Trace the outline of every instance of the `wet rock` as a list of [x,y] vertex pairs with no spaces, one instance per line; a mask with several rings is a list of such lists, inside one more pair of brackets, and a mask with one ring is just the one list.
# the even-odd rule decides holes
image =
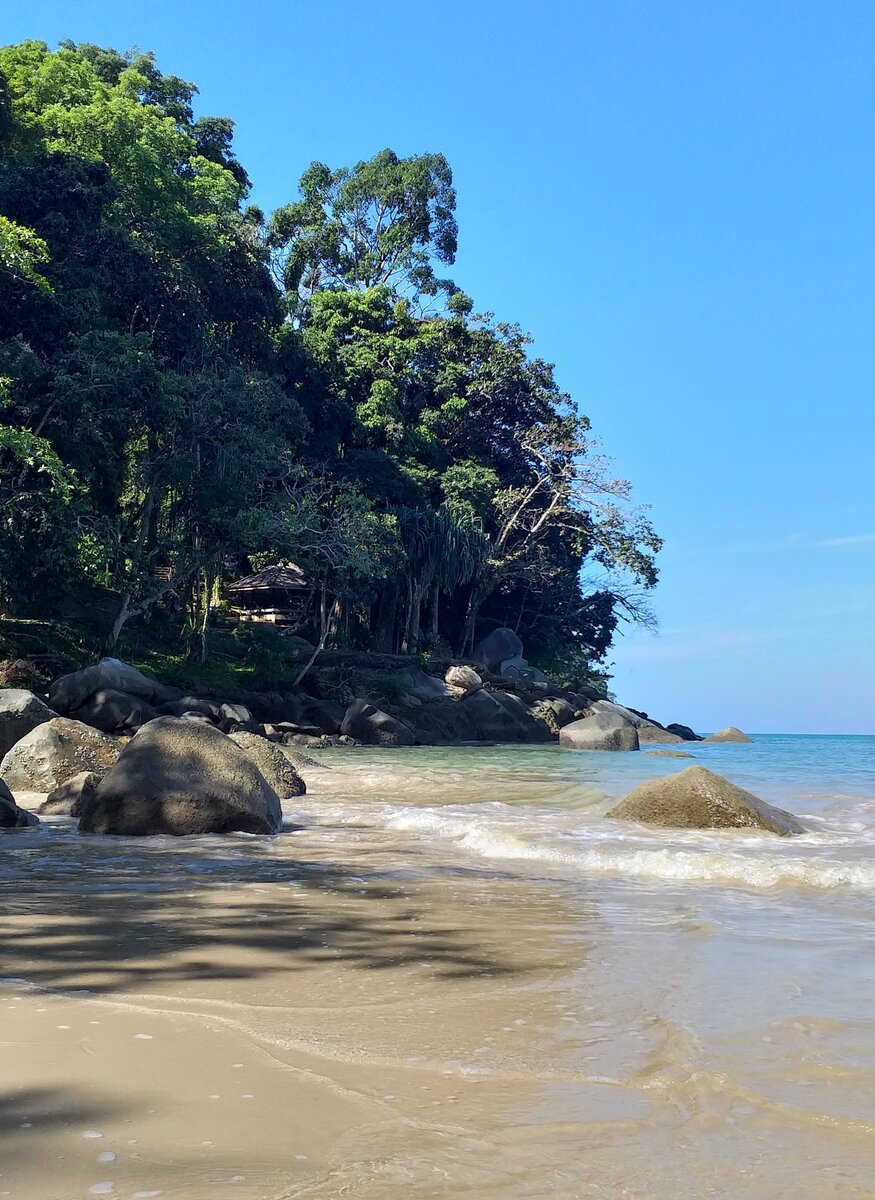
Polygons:
[[81,815],[83,802],[90,802],[95,794],[98,780],[92,772],[81,772],[52,791],[37,811],[42,815],[59,815],[77,817]]
[[560,746],[574,750],[605,751],[637,751],[639,747],[638,731],[635,725],[620,714],[602,711],[593,713],[585,718],[573,722],[561,728],[559,736]]
[[696,757],[690,753],[665,749],[657,749],[642,752],[648,756],[654,756],[687,759],[693,759]]
[[805,832],[794,816],[765,802],[698,764],[676,774],[649,781],[636,787],[607,814],[611,818],[634,821],[663,828],[755,828],[784,836]]
[[350,737],[366,745],[389,746],[402,746],[413,745],[415,741],[414,734],[406,724],[363,700],[354,700],[347,710],[341,728],[341,734]]
[[157,705],[179,697],[179,690],[168,688],[129,665],[117,659],[105,658],[94,665],[61,677],[53,682],[49,690],[49,704],[59,713],[68,714],[83,706],[90,697],[99,691],[116,691],[140,698],[150,704]]
[[83,832],[137,836],[161,834],[182,835],[239,831],[266,834],[279,832],[282,819],[280,800],[247,753],[231,739],[214,728],[169,717],[161,717],[142,727],[101,781],[93,799],[83,807],[79,827]]
[[0,829],[6,830],[33,827],[39,824],[38,818],[33,814],[19,807],[8,787],[0,780]]
[[727,727],[703,739],[705,742],[720,743],[751,743],[752,739],[745,734],[739,729],[735,727]]
[[29,790],[49,793],[82,771],[91,771],[100,778],[118,759],[120,751],[115,741],[103,733],[74,720],[57,717],[36,727],[7,752],[0,765],[0,776],[13,790]]
[[282,800],[306,794],[306,786],[289,757],[275,744],[262,737],[248,732],[237,732],[230,735],[231,739],[251,758],[264,778]]
[[53,711],[29,690],[16,688],[0,689],[0,759],[4,756],[17,742],[37,726],[54,718],[57,714]]
[[136,729],[156,716],[156,710],[142,698],[111,689],[104,689],[95,693],[82,705],[73,711],[71,718],[107,733]]

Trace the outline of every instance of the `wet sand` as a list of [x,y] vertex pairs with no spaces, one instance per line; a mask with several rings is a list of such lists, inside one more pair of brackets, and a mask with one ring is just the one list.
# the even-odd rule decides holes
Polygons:
[[[757,897],[731,892],[707,915],[689,891],[654,891],[546,877],[521,864],[462,861],[453,848],[347,816],[341,825],[317,809],[340,785],[326,776],[309,782],[307,827],[274,838],[104,839],[79,837],[66,822],[4,838],[1,884],[3,1070],[0,1088],[0,1194],[23,1200],[76,1200],[93,1195],[262,1200],[298,1197],[437,1198],[619,1197],[860,1198],[875,1196],[875,1038],[856,927],[832,926],[827,947],[800,926],[791,905],[755,927]],[[829,986],[838,961],[846,961],[841,1003]]]

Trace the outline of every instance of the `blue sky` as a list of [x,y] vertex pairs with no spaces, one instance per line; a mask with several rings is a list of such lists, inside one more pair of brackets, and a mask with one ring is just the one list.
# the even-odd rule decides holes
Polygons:
[[386,0],[121,2],[32,0],[4,11],[1,40],[69,38],[157,51],[160,67],[199,84],[201,111],[235,118],[238,154],[255,182],[255,199],[268,209],[293,197],[300,172],[314,159],[345,166],[388,145],[403,154],[441,150],[453,165],[459,196],[460,249],[454,274],[478,305],[526,327],[578,403],[666,541],[654,603],[661,633],[627,632],[613,651],[616,695],[664,721],[681,720],[705,730],[732,723],[756,732],[875,732],[875,504],[873,500],[875,345],[875,5],[859,2],[587,0],[534,5],[516,0],[446,0],[438,6]]

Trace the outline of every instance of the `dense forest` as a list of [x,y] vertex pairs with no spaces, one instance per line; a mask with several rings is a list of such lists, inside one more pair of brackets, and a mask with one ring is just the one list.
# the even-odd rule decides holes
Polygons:
[[658,538],[592,443],[589,427],[519,327],[482,313],[445,273],[455,262],[457,235],[452,171],[440,153],[401,158],[388,149],[347,169],[311,164],[287,204],[269,215],[247,202],[251,180],[233,152],[231,119],[194,116],[195,85],[160,72],[152,55],[65,43],[56,51],[34,40],[0,50],[0,608],[14,615],[51,613],[64,594],[111,596],[103,634],[108,648],[143,621],[170,623],[193,655],[207,655],[228,580],[269,563],[293,560],[315,586],[302,633],[336,647],[464,655],[481,633],[505,623],[519,632],[531,660],[559,675],[584,677],[603,659],[620,618],[647,612],[641,593],[654,584]]

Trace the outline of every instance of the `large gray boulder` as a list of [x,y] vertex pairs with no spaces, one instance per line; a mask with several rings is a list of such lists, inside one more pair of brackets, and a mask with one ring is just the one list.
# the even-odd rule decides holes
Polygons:
[[37,726],[50,720],[57,715],[41,700],[29,690],[14,688],[2,688],[0,692],[0,759],[4,756],[18,741]]
[[415,741],[414,734],[407,725],[362,699],[357,699],[348,707],[341,728],[341,735],[351,737],[365,745],[380,746],[406,746],[413,745]]
[[537,700],[531,707],[530,711],[532,715],[545,724],[555,737],[559,736],[561,729],[573,722],[575,718],[575,710],[567,700],[559,698]]
[[564,726],[560,731],[559,738],[560,746],[574,750],[603,751],[637,751],[639,747],[638,731],[635,725],[620,714],[608,712],[595,712],[588,716]]
[[241,731],[230,733],[230,737],[252,760],[264,778],[282,800],[304,795],[307,787],[289,757],[275,744],[256,734]]
[[739,729],[735,727],[727,727],[703,739],[705,742],[720,743],[751,743],[752,739],[745,734]]
[[673,775],[651,780],[636,787],[606,815],[611,818],[634,821],[663,828],[751,828],[765,830],[782,836],[804,833],[803,827],[790,813],[774,807],[698,764]]
[[82,771],[91,771],[100,778],[117,760],[121,750],[112,738],[77,721],[61,717],[57,717],[36,727],[7,752],[0,765],[0,776],[12,790],[50,792]]
[[444,680],[429,674],[417,667],[409,667],[400,673],[400,681],[407,695],[415,698],[423,702],[452,698],[455,694],[452,688]]
[[523,645],[520,639],[514,631],[508,628],[498,628],[491,632],[474,646],[472,657],[475,662],[484,664],[490,671],[497,671],[503,662],[522,655],[523,651]]
[[107,733],[136,729],[156,717],[156,710],[142,698],[112,689],[102,689],[89,697],[84,704],[74,710],[71,714],[71,718]]
[[84,802],[90,802],[96,792],[97,780],[92,772],[81,772],[53,790],[38,809],[40,815],[68,816],[80,817]]
[[61,677],[52,683],[49,690],[49,702],[52,708],[63,714],[69,714],[82,707],[91,696],[102,691],[114,691],[137,697],[155,706],[179,696],[179,692],[165,687],[157,681],[148,677],[133,667],[117,659],[105,657],[96,664]]
[[82,832],[136,836],[164,834],[176,835],[241,832],[268,834],[279,832],[282,820],[280,800],[244,749],[215,728],[162,716],[142,727],[101,781],[93,799],[83,805],[79,826]]
[[619,715],[634,725],[637,730],[640,744],[671,744],[678,743],[684,740],[679,736],[670,732],[648,718],[636,712],[614,702],[601,699],[591,703],[590,711],[594,713],[600,712]]
[[8,787],[0,780],[0,829],[5,830],[32,827],[39,824],[38,818],[33,814],[19,807]]
[[468,727],[470,740],[479,740],[503,743],[538,743],[551,741],[553,736],[548,726],[533,716],[524,702],[518,697],[505,692],[480,690],[465,697],[457,706],[459,715],[463,717]]

